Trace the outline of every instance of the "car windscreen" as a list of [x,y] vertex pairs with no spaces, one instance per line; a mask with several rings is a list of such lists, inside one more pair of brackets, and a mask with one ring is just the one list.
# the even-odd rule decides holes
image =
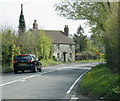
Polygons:
[[29,56],[31,55],[20,56],[22,55],[18,56],[14,59],[17,60],[31,60],[33,59]]

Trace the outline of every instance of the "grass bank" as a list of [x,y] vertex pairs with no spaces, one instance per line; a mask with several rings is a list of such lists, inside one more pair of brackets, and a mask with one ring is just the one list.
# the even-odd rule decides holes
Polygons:
[[[43,67],[57,65],[62,63],[63,62],[59,62],[51,60],[41,60],[42,66]],[[8,66],[3,64],[3,66],[0,66],[0,73],[6,73],[13,72],[13,67]]]
[[98,65],[94,67],[88,72],[87,72],[82,81],[80,87],[80,92],[84,92],[82,93],[93,97],[96,98],[101,99],[99,98],[108,99],[120,99],[120,85],[118,81],[119,81],[118,79],[120,78],[120,74],[113,72],[110,67],[106,64],[102,64]]
[[57,65],[62,63],[62,62],[50,60],[42,60],[41,59],[42,67],[51,66]]
[[97,59],[93,60],[89,59],[90,60],[86,60],[74,61],[69,62],[71,63],[75,63],[86,62],[105,62],[105,59]]

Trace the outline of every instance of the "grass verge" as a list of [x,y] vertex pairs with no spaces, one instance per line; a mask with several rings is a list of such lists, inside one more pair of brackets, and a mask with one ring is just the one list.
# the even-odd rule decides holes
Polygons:
[[105,59],[97,59],[93,60],[89,59],[91,60],[85,60],[75,61],[71,61],[71,63],[75,63],[86,62],[105,62]]
[[63,63],[61,62],[50,60],[41,60],[42,66],[42,67],[51,66],[57,65]]
[[9,66],[5,65],[1,66],[0,67],[0,73],[6,73],[13,72],[13,68]]
[[80,90],[84,94],[91,96],[95,98],[101,99],[99,98],[108,99],[120,99],[120,85],[118,81],[119,81],[120,75],[120,74],[113,72],[110,67],[106,64],[102,64],[98,65],[94,67],[88,72],[86,74],[83,79],[81,83]]

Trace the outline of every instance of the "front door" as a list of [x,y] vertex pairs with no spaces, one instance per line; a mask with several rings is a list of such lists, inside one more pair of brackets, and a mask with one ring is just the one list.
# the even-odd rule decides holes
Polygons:
[[63,62],[66,62],[66,53],[68,52],[63,52]]

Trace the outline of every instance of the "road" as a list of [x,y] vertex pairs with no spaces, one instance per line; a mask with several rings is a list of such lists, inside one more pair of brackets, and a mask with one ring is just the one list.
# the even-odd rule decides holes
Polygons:
[[4,74],[2,76],[2,83],[0,86],[1,88],[2,86],[2,99],[88,99],[90,98],[81,95],[79,96],[76,95],[76,90],[79,83],[83,75],[90,69],[99,63],[95,62],[93,63],[67,63],[55,66],[48,67],[42,68],[42,72],[32,73],[28,71],[24,73],[20,73],[16,74],[12,73]]

